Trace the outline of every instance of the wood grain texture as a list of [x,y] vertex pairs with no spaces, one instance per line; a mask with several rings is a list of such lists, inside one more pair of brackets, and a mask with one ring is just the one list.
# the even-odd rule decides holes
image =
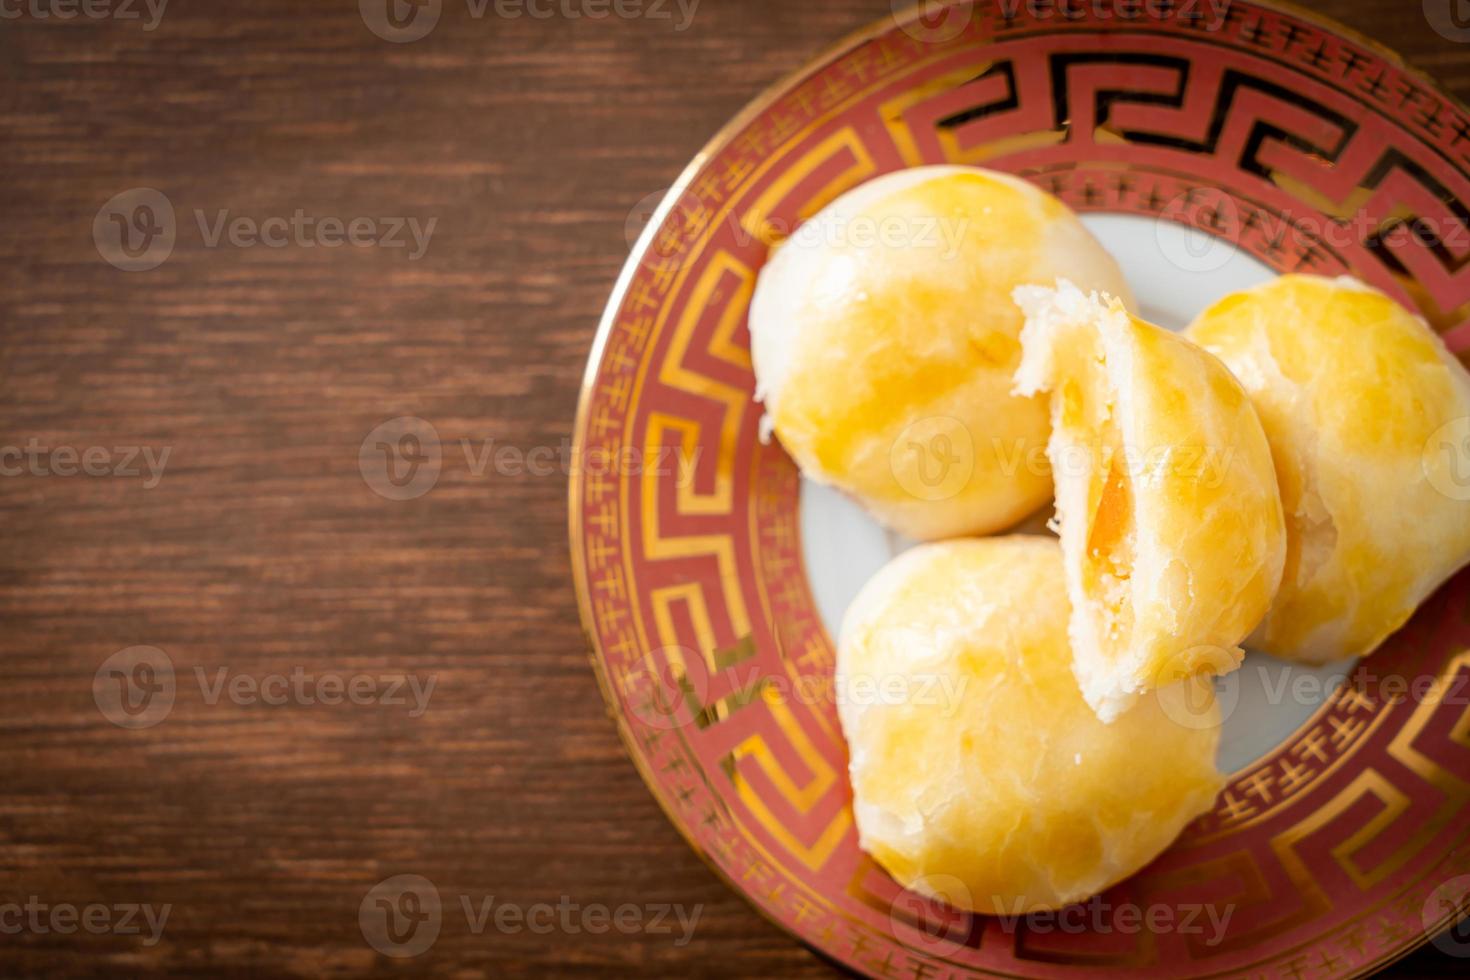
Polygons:
[[[137,936],[36,934],[0,937],[0,975],[329,976],[830,976],[833,970],[761,918],[710,874],[664,818],[623,754],[586,660],[565,544],[565,477],[479,474],[460,446],[559,447],[571,428],[583,363],[626,250],[629,210],[669,183],[713,131],[765,86],[838,37],[888,13],[888,0],[703,0],[685,31],[672,20],[473,17],[451,1],[430,37],[400,46],[372,35],[352,0],[254,0],[250,4],[175,0],[152,32],[135,20],[0,19],[0,446],[168,448],[162,479],[21,474],[0,479],[0,594],[4,663],[0,812],[0,902],[171,904],[163,941],[148,947]],[[693,940],[681,947],[667,934],[474,934],[457,910],[459,896],[503,902],[703,906]],[[426,254],[412,261],[402,248],[209,245],[195,218],[292,216],[437,219]],[[413,676],[436,681],[428,711],[415,719],[406,706],[208,703],[194,670],[235,675]],[[357,910],[369,887],[400,872],[429,877],[450,907],[434,949],[412,961],[384,958],[362,939]],[[92,239],[92,218],[112,195],[142,185],[163,191],[177,211],[178,243],[159,269],[126,274],[102,261]],[[400,503],[373,494],[359,471],[359,447],[377,423],[404,414],[430,419],[444,443],[443,472],[431,493]],[[141,643],[165,650],[178,672],[178,699],[162,724],[133,732],[108,723],[92,699],[93,674],[111,653]],[[1463,98],[1470,95],[1470,49],[1434,35],[1413,4],[1336,0],[1323,9],[1406,54]],[[1440,971],[1447,961],[1419,956],[1416,969]]]

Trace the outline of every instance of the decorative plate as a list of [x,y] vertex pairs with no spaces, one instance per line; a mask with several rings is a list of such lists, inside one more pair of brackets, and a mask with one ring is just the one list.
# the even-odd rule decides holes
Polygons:
[[654,214],[617,285],[591,355],[577,421],[569,523],[577,587],[596,672],[633,760],[670,818],[707,862],[765,915],[832,960],[875,977],[1124,975],[1306,977],[1366,974],[1433,938],[1448,953],[1470,957],[1470,943],[1444,931],[1468,908],[1470,858],[1470,574],[1452,581],[1382,650],[1361,666],[1309,672],[1256,655],[1220,686],[1227,718],[1220,765],[1234,775],[1214,807],[1146,870],[1069,914],[1011,919],[967,915],[904,892],[858,848],[832,685],[835,625],[858,586],[902,546],[839,496],[805,484],[778,445],[761,443],[746,329],[747,303],[769,247],[842,192],[885,171],[929,163],[972,163],[1019,174],[1067,201],[1120,259],[1148,316],[1176,328],[1216,296],[1282,271],[1354,274],[1417,308],[1463,357],[1470,338],[1470,112],[1376,44],[1313,14],[1275,2],[1199,0],[979,0],[901,13],[840,44],[750,105],[691,163]]

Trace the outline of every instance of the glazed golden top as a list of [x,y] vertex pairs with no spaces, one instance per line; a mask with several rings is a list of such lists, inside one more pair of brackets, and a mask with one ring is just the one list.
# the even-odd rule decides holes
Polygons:
[[1470,377],[1424,322],[1386,296],[1352,280],[1291,275],[1223,299],[1201,314],[1187,334],[1228,363],[1248,389],[1271,443],[1288,522],[1288,551],[1282,587],[1256,641],[1273,655],[1320,663],[1368,654],[1406,621],[1424,598],[1470,558],[1470,470],[1461,478],[1455,469],[1470,460],[1454,437],[1454,425],[1470,416]]
[[1117,266],[1062,203],[1016,178],[972,168],[938,167],[900,172],[867,184],[834,203],[776,252],[761,278],[750,319],[759,389],[776,435],[809,476],[852,492],[888,524],[917,538],[994,531],[1014,523],[1045,504],[1050,485],[1042,455],[1048,420],[1041,400],[1012,396],[1010,379],[1020,357],[1021,316],[1009,299],[1013,287],[1066,275],[1127,294]]
[[863,846],[903,884],[986,914],[1054,908],[1088,897],[1136,871],[1169,845],[1188,821],[1210,806],[1223,781],[1213,764],[1219,736],[1219,711],[1207,682],[1194,680],[1157,692],[1111,725],[1100,722],[1081,697],[1072,670],[1066,632],[1068,606],[1060,548],[1053,538],[1020,536],[928,544],[898,557],[865,588],[848,613],[839,645],[838,691],[858,691],[858,680],[905,679],[910,696],[904,703],[840,703],[840,713],[850,748],[856,815]]

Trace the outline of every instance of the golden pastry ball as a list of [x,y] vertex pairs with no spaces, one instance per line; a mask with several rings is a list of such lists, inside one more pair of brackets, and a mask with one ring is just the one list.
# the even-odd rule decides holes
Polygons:
[[974,168],[941,166],[911,169],[879,177],[832,202],[777,248],[760,275],[748,317],[758,397],[765,404],[767,425],[809,478],[844,490],[891,528],[919,540],[996,531],[1011,526],[1047,503],[1052,489],[1042,453],[1048,422],[1043,402],[1011,394],[1011,377],[1020,357],[1021,315],[1009,298],[1016,285],[1067,278],[1126,297],[1130,294],[1118,266],[1063,203],[1018,178]]
[[1117,717],[1144,691],[1196,674],[1219,674],[1235,669],[1244,655],[1239,645],[1263,619],[1280,580],[1286,551],[1285,521],[1269,447],[1261,424],[1242,386],[1217,358],[1182,337],[1134,317],[1117,300],[1086,294],[1066,281],[1057,288],[1022,287],[1015,298],[1027,315],[1017,389],[1026,394],[1050,392],[1053,430],[1048,450],[1055,478],[1058,516],[1072,609],[1071,641],[1084,696],[1105,722]]
[[1424,599],[1470,558],[1470,376],[1425,322],[1383,294],[1355,280],[1289,275],[1221,300],[1203,312],[1187,334],[1230,366],[1248,390],[1271,443],[1288,522],[1287,561],[1280,592],[1254,641],[1273,655],[1310,663],[1325,663],[1369,654],[1404,623]]
[[[1011,914],[1057,908],[1088,898],[1139,870],[1163,851],[1192,819],[1209,808],[1224,782],[1215,765],[1221,715],[1209,682],[1195,677],[1155,693],[1110,725],[1100,721],[1081,697],[1073,673],[1066,628],[1068,603],[1061,549],[1054,537],[1012,536],[921,545],[893,560],[866,585],[849,610],[841,631],[837,667],[840,719],[849,747],[855,814],[861,845],[904,886],[982,914]],[[858,698],[858,691],[887,692],[887,697]]]

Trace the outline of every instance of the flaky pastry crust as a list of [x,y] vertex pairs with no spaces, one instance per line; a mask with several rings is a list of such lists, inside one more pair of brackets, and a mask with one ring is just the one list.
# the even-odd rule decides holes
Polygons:
[[1229,365],[1248,390],[1272,447],[1287,518],[1288,551],[1281,589],[1252,643],[1277,656],[1318,665],[1370,654],[1411,616],[1421,602],[1470,558],[1470,376],[1425,322],[1385,295],[1355,280],[1289,275],[1223,299],[1202,313],[1186,333]]
[[1144,692],[1186,676],[1227,673],[1244,657],[1240,644],[1263,618],[1279,582],[1285,557],[1285,525],[1266,435],[1244,390],[1220,360],[1182,337],[1134,317],[1116,299],[1085,293],[1066,281],[1057,288],[1022,287],[1015,298],[1027,315],[1017,387],[1022,394],[1050,393],[1053,429],[1048,448],[1055,479],[1058,517],[1072,605],[1071,638],[1077,676],[1087,700],[1105,721],[1117,718]]
[[1068,603],[1061,549],[1053,537],[1016,536],[957,540],[921,546],[890,562],[860,593],[842,625],[838,662],[839,712],[849,747],[856,820],[862,846],[904,886],[984,914],[1013,914],[1061,907],[1095,894],[1139,870],[1168,846],[1192,818],[1210,807],[1223,783],[1215,762],[1221,714],[1208,680],[1193,678],[1153,693],[1111,725],[1100,721],[1082,698],[1072,673],[1066,626]]
[[1043,400],[1012,395],[1010,379],[1020,359],[1021,314],[1008,299],[1013,288],[1027,282],[1053,282],[1059,275],[1127,297],[1127,285],[1117,265],[1065,205],[1026,182],[1007,175],[966,167],[922,167],[886,175],[841,196],[778,247],[759,276],[749,319],[758,398],[766,405],[766,423],[809,478],[850,493],[883,523],[909,536],[924,539],[1003,530],[1045,506],[1051,491],[1044,454],[1048,418]]

